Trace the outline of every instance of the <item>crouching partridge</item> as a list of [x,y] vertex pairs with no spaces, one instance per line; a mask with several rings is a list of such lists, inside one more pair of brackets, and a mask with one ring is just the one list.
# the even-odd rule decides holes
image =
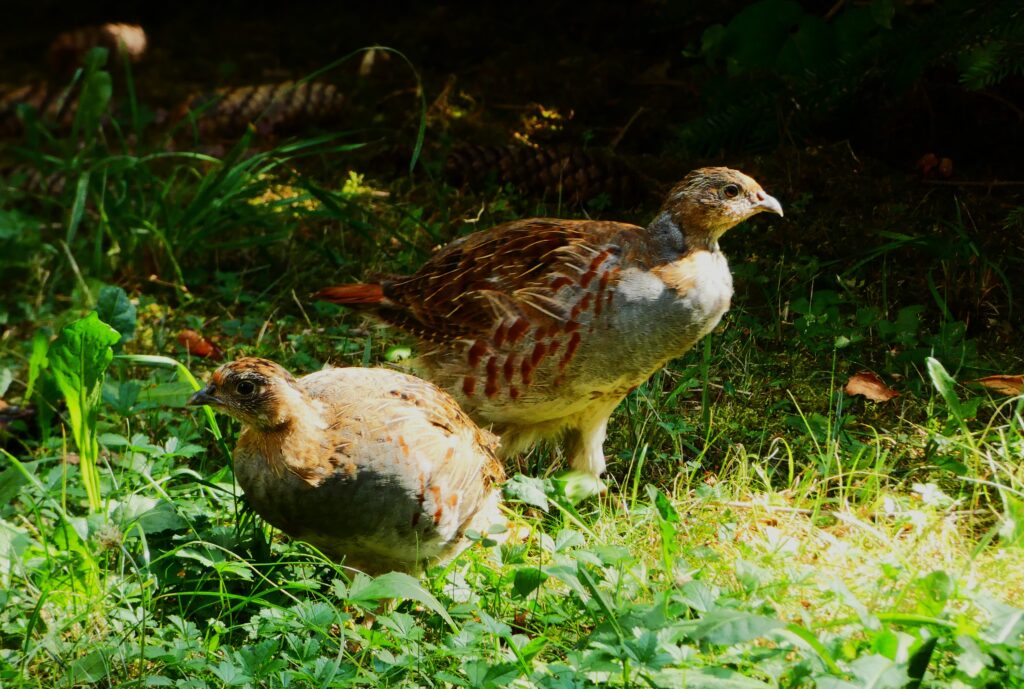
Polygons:
[[783,213],[781,204],[750,177],[733,169],[714,167],[694,170],[673,188],[648,228],[616,222],[536,218],[511,222],[458,239],[437,253],[417,273],[372,284],[341,285],[320,290],[315,297],[359,308],[418,337],[423,348],[419,363],[426,376],[452,393],[479,424],[488,425],[502,437],[502,454],[516,453],[541,439],[563,436],[572,467],[598,476],[606,469],[603,447],[609,416],[623,398],[671,359],[680,356],[715,327],[730,305],[732,277],[718,241],[724,232],[759,212]]
[[494,454],[498,439],[475,425],[450,396],[433,385],[403,373],[383,369],[328,368],[297,379],[279,365],[265,359],[243,358],[217,368],[206,387],[191,397],[189,405],[210,405],[244,424],[234,452],[235,475],[253,509],[271,524],[293,537],[311,543],[327,555],[370,574],[392,571],[417,572],[430,564],[453,557],[469,542],[463,536],[469,528],[485,533],[491,524],[503,524],[496,485],[504,473]]

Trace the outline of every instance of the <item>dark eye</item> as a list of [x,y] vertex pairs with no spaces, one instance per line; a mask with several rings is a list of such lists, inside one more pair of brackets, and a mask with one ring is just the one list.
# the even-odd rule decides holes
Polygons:
[[736,198],[740,192],[738,185],[734,184],[729,184],[723,187],[722,192],[726,199],[731,199]]
[[244,396],[248,396],[252,395],[255,391],[255,386],[252,382],[248,381],[240,381],[236,386],[236,390],[237,394]]

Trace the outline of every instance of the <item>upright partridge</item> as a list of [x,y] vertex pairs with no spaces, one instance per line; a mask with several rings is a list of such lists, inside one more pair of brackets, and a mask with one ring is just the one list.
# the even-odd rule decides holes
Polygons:
[[219,367],[206,387],[191,397],[189,405],[210,405],[240,421],[244,427],[234,452],[235,475],[252,507],[268,522],[293,537],[311,543],[331,557],[371,574],[392,571],[417,572],[429,564],[455,556],[468,543],[463,535],[469,527],[484,533],[491,524],[504,523],[498,508],[497,484],[504,474],[493,452],[498,439],[475,425],[448,394],[429,383],[402,373],[383,369],[329,368],[296,379],[279,365],[265,359],[243,358]]
[[433,256],[415,274],[371,284],[342,285],[321,290],[315,297],[369,310],[373,315],[418,337],[424,349],[418,363],[428,378],[450,391],[473,418],[502,436],[502,455],[518,452],[538,440],[563,436],[572,467],[598,476],[606,469],[603,447],[608,419],[621,400],[668,361],[684,353],[714,328],[730,305],[732,276],[717,241],[724,232],[761,211],[783,214],[781,204],[744,173],[715,166],[692,171],[670,191],[659,213],[647,228],[616,222],[535,218],[511,222],[458,239]]

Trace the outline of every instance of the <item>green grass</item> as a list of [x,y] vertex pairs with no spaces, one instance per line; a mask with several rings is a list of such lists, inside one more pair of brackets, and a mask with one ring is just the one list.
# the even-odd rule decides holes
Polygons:
[[[233,355],[261,354],[305,373],[327,361],[351,365],[380,364],[402,336],[365,325],[357,315],[306,298],[318,286],[372,272],[409,270],[444,240],[521,214],[573,212],[534,204],[503,189],[468,196],[426,179],[358,178],[355,142],[324,136],[256,150],[246,138],[225,155],[162,152],[160,137],[141,130],[131,146],[115,121],[94,120],[65,135],[38,128],[7,153],[43,176],[59,172],[68,182],[56,193],[32,192],[22,180],[3,186],[0,265],[12,288],[0,306],[0,397],[37,407],[34,419],[14,421],[0,436],[0,683],[6,687],[286,686],[645,687],[1024,687],[1024,469],[1024,398],[994,397],[964,382],[988,373],[1019,373],[1024,349],[990,322],[1009,312],[1021,264],[983,239],[967,218],[993,214],[984,197],[918,199],[919,190],[880,181],[885,213],[866,213],[863,187],[847,205],[816,204],[812,196],[792,199],[785,223],[754,223],[725,237],[738,288],[733,310],[706,342],[632,393],[613,417],[608,447],[611,491],[599,499],[572,504],[548,447],[522,458],[508,492],[514,535],[500,548],[485,540],[418,582],[394,575],[371,580],[273,532],[248,510],[232,478],[228,453],[238,428],[182,405],[212,362],[189,358],[176,339],[183,327],[198,330]],[[98,399],[69,377],[70,335],[94,332],[78,320],[94,311],[122,336],[107,370],[92,365]],[[902,394],[880,405],[842,392],[849,374],[874,369]],[[863,240],[852,248],[833,235],[840,219]],[[70,401],[76,391],[85,399],[78,424]]]

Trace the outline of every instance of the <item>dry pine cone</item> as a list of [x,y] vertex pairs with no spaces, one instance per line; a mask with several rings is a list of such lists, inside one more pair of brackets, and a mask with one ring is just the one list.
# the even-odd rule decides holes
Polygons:
[[572,204],[585,202],[602,194],[607,194],[613,202],[621,204],[636,200],[643,185],[638,175],[619,158],[612,155],[580,150],[560,151],[549,149],[531,149],[518,146],[487,146],[465,145],[454,149],[446,159],[445,174],[450,182],[457,185],[480,186],[492,177],[501,184],[511,184],[524,193],[543,196],[549,200],[559,199]]
[[323,124],[335,120],[340,114],[344,105],[344,97],[334,85],[321,82],[302,82],[287,81],[274,84],[223,88],[210,93],[192,95],[177,108],[176,119],[194,116],[200,137],[232,137],[240,135],[252,123],[262,135],[278,134],[301,127]]

